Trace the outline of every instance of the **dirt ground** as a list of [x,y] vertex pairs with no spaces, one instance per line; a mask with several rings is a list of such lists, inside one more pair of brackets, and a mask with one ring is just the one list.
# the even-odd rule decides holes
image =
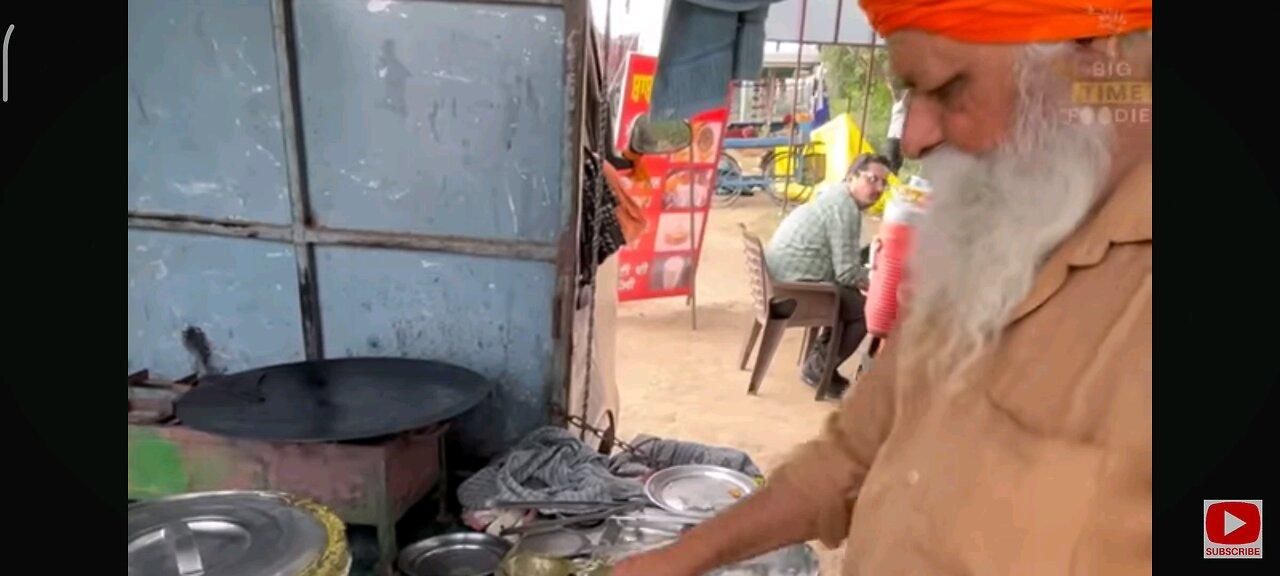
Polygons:
[[[731,206],[713,206],[697,275],[697,330],[691,328],[691,311],[683,297],[619,303],[618,307],[616,373],[621,405],[619,423],[622,439],[641,433],[737,448],[751,455],[766,473],[781,462],[792,448],[815,435],[826,416],[837,407],[834,401],[815,402],[814,391],[801,381],[797,359],[803,330],[788,330],[756,397],[745,394],[751,372],[739,370],[738,361],[752,317],[739,222],[767,241],[781,219],[780,208],[762,194],[741,198]],[[838,574],[843,550],[828,550],[816,541],[813,545],[822,558],[822,574]],[[863,244],[875,233],[877,223],[868,219],[863,226]],[[859,353],[840,370],[852,377]]]

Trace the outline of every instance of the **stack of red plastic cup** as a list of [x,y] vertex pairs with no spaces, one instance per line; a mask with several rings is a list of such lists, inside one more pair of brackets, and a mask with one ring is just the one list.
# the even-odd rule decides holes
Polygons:
[[886,338],[896,323],[900,304],[899,289],[903,283],[906,270],[906,261],[912,245],[915,225],[922,213],[916,203],[895,196],[886,207],[881,228],[872,246],[870,284],[864,309],[868,331],[871,335]]

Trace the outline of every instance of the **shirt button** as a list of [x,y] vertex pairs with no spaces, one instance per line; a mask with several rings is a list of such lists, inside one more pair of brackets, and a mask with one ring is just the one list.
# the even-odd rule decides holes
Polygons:
[[907,483],[910,485],[914,485],[918,483],[920,476],[917,470],[910,470],[907,475]]

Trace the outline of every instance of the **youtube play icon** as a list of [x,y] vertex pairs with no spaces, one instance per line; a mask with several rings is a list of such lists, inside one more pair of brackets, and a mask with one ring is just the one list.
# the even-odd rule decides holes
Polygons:
[[1204,500],[1204,558],[1262,558],[1262,500]]

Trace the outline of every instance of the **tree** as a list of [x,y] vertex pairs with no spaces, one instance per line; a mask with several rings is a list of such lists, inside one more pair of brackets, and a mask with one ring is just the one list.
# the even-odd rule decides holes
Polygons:
[[[887,130],[894,100],[890,89],[887,51],[882,45],[876,49],[873,69],[870,47],[825,46],[820,49],[822,62],[826,73],[826,82],[832,118],[841,113],[849,113],[852,120],[864,133],[867,140],[877,152],[885,149]],[[872,73],[869,100],[865,122],[866,126],[862,126],[864,97],[867,93],[867,75]]]

